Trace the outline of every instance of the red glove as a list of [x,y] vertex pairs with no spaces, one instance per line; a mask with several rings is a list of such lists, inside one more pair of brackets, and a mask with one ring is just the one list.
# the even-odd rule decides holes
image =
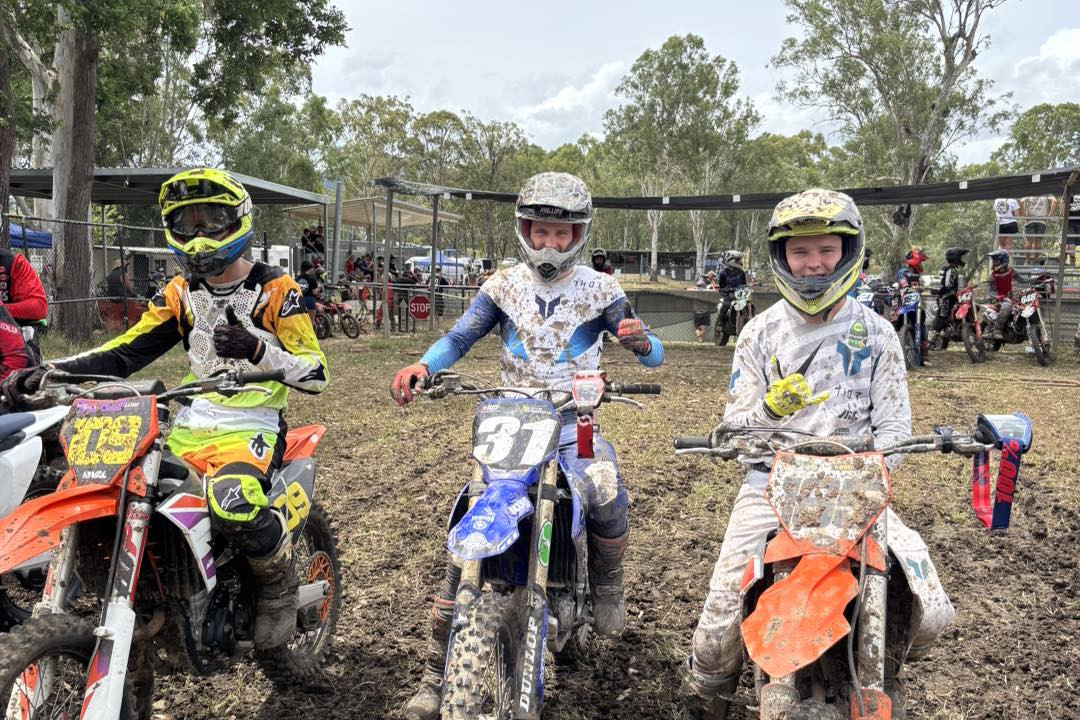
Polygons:
[[617,336],[620,343],[624,348],[631,351],[640,356],[648,355],[651,350],[651,344],[646,336],[644,326],[640,319],[632,317],[632,308],[628,301],[624,306],[624,319],[620,321],[617,330]]
[[426,366],[418,362],[403,368],[397,372],[391,384],[390,391],[391,395],[397,404],[403,406],[413,400],[413,389],[417,384],[421,384],[430,375]]

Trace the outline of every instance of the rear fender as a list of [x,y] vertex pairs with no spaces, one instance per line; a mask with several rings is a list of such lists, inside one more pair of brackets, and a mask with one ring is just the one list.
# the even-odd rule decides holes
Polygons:
[[59,544],[61,531],[70,525],[117,514],[121,489],[116,484],[96,485],[75,486],[36,498],[20,505],[10,514],[0,520],[0,574],[5,574],[24,563],[56,548]]
[[5,516],[20,504],[32,482],[42,453],[42,440],[38,437],[28,437],[17,445],[0,453],[0,476],[4,479],[0,484],[0,517]]
[[478,560],[504,553],[518,538],[520,533],[518,525],[520,520],[533,514],[534,506],[528,495],[529,483],[514,479],[491,480],[482,494],[449,533],[447,544],[449,551],[460,561]]
[[326,427],[321,425],[310,425],[288,430],[286,437],[286,447],[283,457],[283,462],[312,457],[319,442],[326,433]]

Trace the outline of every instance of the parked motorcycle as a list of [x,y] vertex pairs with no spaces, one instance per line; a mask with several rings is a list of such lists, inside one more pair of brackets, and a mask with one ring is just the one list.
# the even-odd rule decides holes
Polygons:
[[[54,491],[66,466],[59,444],[59,425],[67,413],[67,407],[52,407],[26,412],[17,412],[0,416],[0,478],[4,479],[0,484],[0,519],[15,510],[21,503]],[[44,582],[43,561],[39,567],[27,567],[0,577],[0,631],[6,631],[29,617],[34,598],[40,594]]]
[[[1012,306],[1011,315],[1003,331],[1003,340],[991,339],[991,348],[996,351],[1004,344],[1019,344],[1028,343],[1039,365],[1048,366],[1051,361],[1051,338],[1045,327],[1040,308],[1040,298],[1047,299],[1055,286],[1053,276],[1044,273],[1036,277],[1028,286],[1010,293]],[[1000,310],[1000,302],[989,302],[982,305],[982,334],[992,336]]]
[[714,338],[717,346],[726,346],[729,338],[733,337],[737,338],[743,327],[754,316],[755,311],[751,298],[752,292],[750,286],[741,286],[734,289],[732,297],[729,302],[727,312],[722,315],[724,301],[717,303],[717,314],[714,327]]
[[318,339],[325,339],[332,336],[335,325],[350,339],[356,339],[361,333],[361,322],[348,305],[341,300],[341,295],[336,286],[327,286],[327,291],[336,291],[327,297],[321,297],[317,299],[315,319],[313,325]]
[[540,716],[543,697],[543,664],[545,647],[558,658],[580,652],[587,643],[592,619],[583,482],[559,454],[561,413],[576,412],[578,457],[592,458],[596,408],[604,401],[641,406],[626,394],[659,394],[660,386],[610,383],[602,372],[577,373],[570,393],[525,388],[485,387],[462,381],[464,377],[443,371],[432,376],[427,395],[435,399],[457,394],[489,396],[477,406],[473,424],[473,477],[459,495],[452,514],[447,547],[462,568],[443,682],[442,716],[444,720],[500,720]]
[[893,312],[891,319],[900,339],[906,365],[909,370],[922,366],[923,358],[924,329],[925,323],[921,292],[917,281],[898,289],[898,300],[891,299]]
[[[762,537],[759,551],[748,562],[741,584],[743,607],[740,628],[745,654],[753,664],[754,699],[740,704],[758,707],[754,717],[771,720],[834,719],[889,720],[893,701],[886,692],[885,677],[895,677],[899,660],[906,656],[913,601],[907,574],[922,572],[890,556],[886,530],[886,510],[893,498],[884,457],[892,453],[951,452],[981,458],[992,448],[1005,446],[1002,457],[1013,452],[1012,440],[1019,438],[1027,444],[1016,455],[1030,447],[1031,425],[1026,416],[979,416],[977,429],[969,437],[941,427],[932,435],[913,437],[875,450],[872,437],[812,438],[780,450],[756,432],[773,432],[777,429],[719,424],[708,437],[680,437],[675,440],[676,454],[701,453],[726,460],[772,454],[773,464],[764,494],[779,518],[779,529]],[[1009,508],[1013,484],[1009,482]]]
[[979,307],[973,300],[974,286],[969,284],[957,292],[957,304],[953,311],[945,328],[937,335],[934,350],[945,351],[952,340],[960,339],[971,362],[976,363],[985,362],[987,358]]
[[[242,374],[233,372],[190,382],[167,391],[160,381],[138,382],[52,371],[44,381],[99,383],[72,402],[61,432],[70,469],[55,492],[26,502],[0,521],[0,573],[15,572],[51,552],[44,591],[32,617],[0,637],[0,697],[9,718],[74,717],[95,720],[148,716],[155,663],[164,661],[198,675],[217,672],[252,652],[258,583],[245,558],[227,539],[213,535],[203,480],[182,460],[167,453],[164,444],[171,418],[168,401],[213,392],[228,396],[269,390],[254,383],[283,379],[280,372]],[[292,536],[299,578],[297,633],[287,646],[255,652],[255,658],[272,681],[287,684],[317,676],[328,651],[340,605],[340,573],[334,533],[326,513],[313,499],[315,464],[312,455],[326,428],[308,425],[289,431],[282,465],[274,472],[268,502],[284,514]],[[85,595],[76,604],[77,578],[98,603],[87,616]]]

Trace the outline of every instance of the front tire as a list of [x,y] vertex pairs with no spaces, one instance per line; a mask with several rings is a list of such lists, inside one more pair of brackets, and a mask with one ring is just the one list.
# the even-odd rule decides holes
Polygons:
[[519,631],[516,619],[514,596],[489,592],[478,599],[467,611],[464,625],[456,631],[449,649],[445,673],[441,717],[445,720],[507,720],[512,717],[514,668],[518,652]]
[[317,311],[314,322],[314,328],[317,339],[322,340],[326,339],[332,335],[332,330],[330,318],[326,313]]
[[1041,323],[1029,323],[1028,330],[1030,342],[1033,348],[1036,360],[1040,366],[1046,367],[1051,363],[1050,347]]
[[324,509],[318,503],[313,503],[299,540],[294,548],[296,571],[302,583],[324,580],[329,582],[329,596],[311,610],[312,616],[298,618],[297,630],[292,641],[281,647],[257,652],[256,657],[268,678],[277,685],[288,686],[298,681],[309,681],[321,676],[322,666],[330,647],[340,610],[341,583],[339,557],[336,545],[336,534]]
[[901,343],[906,369],[911,370],[917,366],[915,362],[916,352],[914,334],[912,328],[904,328],[901,335]]
[[962,329],[962,338],[966,353],[973,364],[981,363],[986,361],[986,349],[983,340],[976,336],[975,327],[971,322],[964,322]]
[[[83,699],[87,669],[94,651],[96,640],[89,622],[69,615],[54,614],[30,619],[7,634],[0,637],[0,702],[6,707],[17,682],[26,693],[24,682],[28,676],[34,676],[37,683],[48,677],[53,690],[35,704],[34,718],[64,718],[80,716]],[[135,700],[129,673],[126,679],[119,717],[124,720],[135,720]],[[25,700],[31,699],[23,694]]]
[[342,314],[340,317],[340,323],[342,331],[348,338],[353,339],[357,338],[360,334],[360,324],[356,317],[351,314]]

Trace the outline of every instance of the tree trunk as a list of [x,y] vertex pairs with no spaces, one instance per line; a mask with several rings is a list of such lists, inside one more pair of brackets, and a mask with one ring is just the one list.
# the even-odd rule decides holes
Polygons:
[[658,282],[658,231],[660,223],[662,219],[662,211],[656,210],[647,210],[647,218],[650,228],[650,282]]
[[[57,71],[59,88],[56,103],[57,125],[52,138],[54,159],[53,192],[57,219],[86,221],[89,216],[93,171],[93,140],[96,82],[100,48],[95,33],[77,27],[69,19],[59,37],[54,64]],[[90,337],[93,302],[85,300],[91,297],[91,244],[89,226],[59,223],[54,232],[54,250],[59,300],[83,300],[58,305],[57,323],[61,332],[71,340],[84,341]]]
[[[5,43],[0,42],[0,211],[7,212],[10,184],[9,172],[15,147],[14,102],[12,95],[10,80],[12,65],[10,53]],[[0,218],[0,248],[8,249],[10,245],[8,230],[8,222],[6,218]]]

